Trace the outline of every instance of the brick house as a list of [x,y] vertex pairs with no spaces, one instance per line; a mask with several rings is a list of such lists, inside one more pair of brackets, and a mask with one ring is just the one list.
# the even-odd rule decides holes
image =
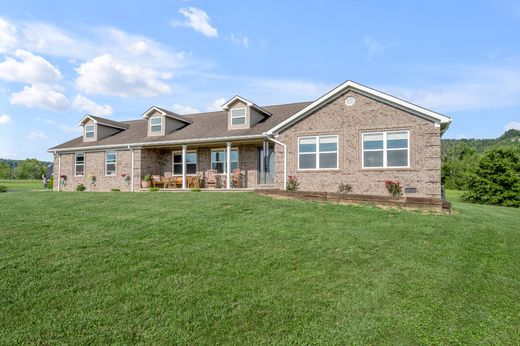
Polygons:
[[142,178],[147,174],[176,177],[179,182],[178,188],[189,188],[190,177],[199,177],[203,189],[209,171],[216,175],[216,188],[233,188],[232,173],[239,174],[240,180],[236,187],[249,189],[266,187],[284,189],[290,175],[298,178],[301,190],[337,192],[339,183],[350,184],[355,194],[386,195],[384,180],[398,180],[405,188],[405,196],[441,198],[441,169],[440,139],[452,120],[448,117],[348,80],[314,101],[261,107],[243,97],[235,96],[221,107],[223,111],[182,115],[155,106],[146,111],[139,120],[117,121],[86,115],[81,121],[83,136],[49,149],[54,155],[54,176],[67,179],[55,179],[55,190],[73,190],[82,182],[89,190],[106,191],[116,188],[126,191],[140,191]]

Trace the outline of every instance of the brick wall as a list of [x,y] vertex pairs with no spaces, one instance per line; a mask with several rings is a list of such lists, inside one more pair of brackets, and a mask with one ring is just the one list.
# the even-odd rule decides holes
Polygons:
[[[287,163],[288,175],[295,175],[300,180],[300,190],[336,192],[340,182],[347,183],[353,186],[352,194],[387,195],[384,180],[398,180],[406,187],[416,187],[418,192],[410,195],[420,197],[441,197],[440,170],[441,165],[440,152],[440,129],[431,122],[401,110],[351,91],[347,92],[280,134],[278,139],[287,145]],[[402,169],[362,169],[362,132],[384,130],[401,130],[402,128],[410,131],[410,168]],[[323,135],[326,134],[338,134],[339,168],[333,171],[299,171],[297,166],[298,144],[298,136]],[[276,145],[276,187],[283,188],[283,147]],[[354,96],[356,100],[355,104],[349,107],[344,104],[346,96]]]

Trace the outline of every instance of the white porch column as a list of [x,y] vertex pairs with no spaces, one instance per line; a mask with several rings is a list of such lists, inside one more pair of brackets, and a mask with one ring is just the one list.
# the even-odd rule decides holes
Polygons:
[[182,145],[182,188],[185,189],[187,188],[186,179],[186,157],[187,145]]
[[231,185],[231,142],[227,142],[226,162],[226,188],[229,189],[230,189]]

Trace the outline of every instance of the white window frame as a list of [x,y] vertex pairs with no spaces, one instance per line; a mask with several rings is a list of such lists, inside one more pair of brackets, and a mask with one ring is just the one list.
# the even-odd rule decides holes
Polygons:
[[[156,134],[161,133],[163,132],[164,122],[164,117],[160,116],[154,116],[149,119],[149,130],[150,134]],[[161,119],[160,130],[156,131],[155,131],[151,129],[155,126],[159,126],[159,124],[156,124],[152,125],[152,120],[155,119]]]
[[[94,124],[89,124],[85,125],[85,138],[88,139],[94,139],[95,137],[96,125]],[[92,133],[92,137],[88,137],[89,132],[90,133]],[[90,131],[87,129],[90,127],[92,127],[92,130]]]
[[[247,124],[247,108],[245,107],[241,107],[239,108],[234,108],[230,110],[231,114],[231,126],[243,126]],[[244,111],[244,115],[242,116],[235,116],[234,117],[233,112],[236,111],[238,110],[242,110]],[[242,124],[233,124],[233,120],[235,119],[239,119],[242,118],[244,119],[244,123]]]
[[[298,137],[297,140],[297,163],[298,171],[314,171],[318,170],[323,171],[339,170],[339,136],[331,134],[331,135],[304,136]],[[326,154],[327,153],[336,153],[336,167],[332,168],[318,168],[320,167],[319,163],[319,159],[320,153]],[[319,139],[325,137],[336,137],[336,151],[320,151],[319,144]],[[311,138],[315,139],[316,143],[316,152],[310,152],[300,153],[299,149],[300,145],[300,139],[309,139]],[[305,155],[308,154],[316,154],[316,164],[315,168],[300,168],[300,155]]]
[[[117,176],[117,151],[113,150],[111,150],[105,152],[105,176]],[[108,174],[108,168],[107,170],[108,164],[114,164],[115,169],[113,174]],[[113,162],[109,162],[108,159],[108,155],[109,153],[113,153],[115,157],[115,161]]]
[[[172,154],[172,175],[175,176],[181,176],[182,174],[182,160],[181,163],[175,163],[174,158],[174,156],[180,154],[182,158],[182,151],[173,151]],[[198,162],[198,155],[197,150],[190,150],[185,152],[187,153],[185,154],[194,153],[196,154],[195,171],[195,173],[193,174],[188,174],[187,172],[186,176],[195,176],[199,174],[197,174]],[[179,174],[175,174],[175,168],[174,170],[175,165],[180,165],[181,167],[181,173]],[[188,164],[188,162],[186,162],[186,167]]]
[[[213,163],[216,162],[223,162],[224,166],[223,173],[217,173],[217,175],[226,175],[227,173],[227,148],[222,148],[224,149],[211,149],[210,162],[210,169],[213,169]],[[223,151],[224,153],[224,157],[225,157],[224,161],[213,161],[212,157],[213,157],[212,153],[216,151]],[[230,161],[233,162],[237,162],[237,166],[239,169],[240,165],[240,156],[239,149],[236,147],[232,147],[230,152],[235,151],[237,152],[237,160],[235,161]]]
[[[75,153],[74,160],[74,173],[75,177],[81,177],[85,176],[85,169],[86,157],[85,153]],[[77,164],[77,157],[81,155],[82,157],[83,155],[83,164]],[[83,166],[83,174],[77,174],[77,166]]]
[[[379,131],[371,131],[363,132],[361,138],[361,143],[362,149],[361,154],[362,164],[362,168],[367,170],[374,169],[397,169],[410,168],[410,130],[401,130]],[[406,146],[407,154],[407,166],[387,166],[387,152],[395,150],[403,150],[406,148],[387,148],[387,135],[390,133],[398,133],[401,132],[406,132],[407,136],[407,148]],[[365,167],[364,156],[364,151],[383,151],[383,166],[373,167]],[[364,136],[367,134],[383,134],[383,149],[364,149]]]

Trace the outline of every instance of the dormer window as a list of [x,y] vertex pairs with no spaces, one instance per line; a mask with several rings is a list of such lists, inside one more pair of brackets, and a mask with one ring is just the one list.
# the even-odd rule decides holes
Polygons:
[[246,124],[246,108],[235,108],[231,110],[231,123],[233,126],[238,125],[242,125]]
[[85,138],[94,138],[95,134],[95,126],[94,124],[90,124],[85,126]]
[[154,117],[150,118],[150,133],[161,133],[162,131],[162,117]]

